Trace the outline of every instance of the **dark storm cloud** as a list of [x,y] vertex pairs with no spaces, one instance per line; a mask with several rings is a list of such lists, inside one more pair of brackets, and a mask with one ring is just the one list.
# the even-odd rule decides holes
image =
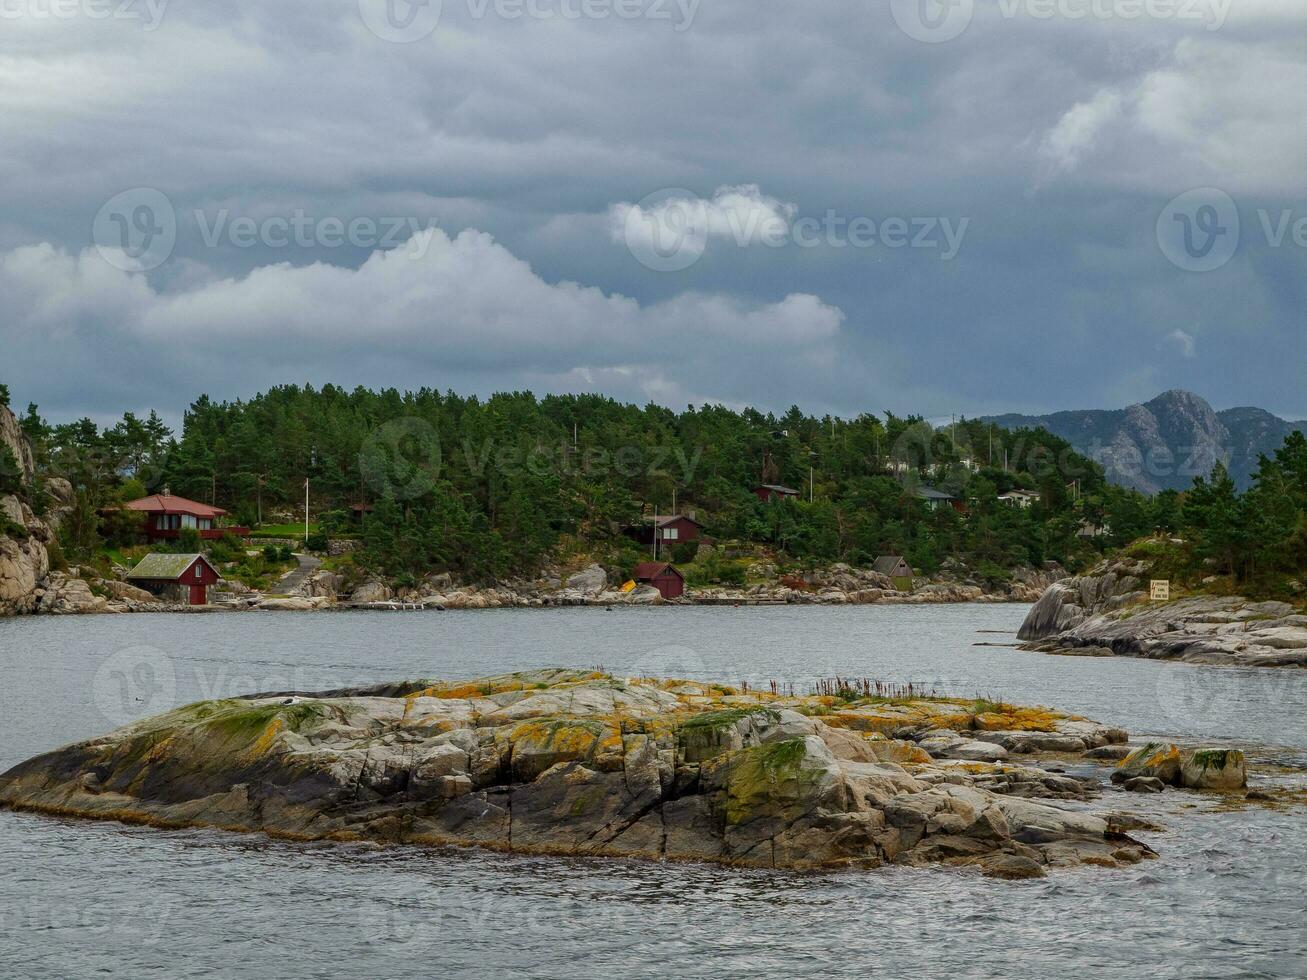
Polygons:
[[[368,30],[357,2],[168,3],[154,26],[127,18],[40,18],[27,0],[0,24],[0,373],[16,394],[60,416],[156,406],[174,413],[200,390],[232,398],[284,380],[490,389],[593,390],[674,404],[707,399],[852,413],[889,407],[931,415],[1121,404],[1176,385],[1198,389],[1219,404],[1258,403],[1302,413],[1304,261],[1292,222],[1305,216],[1307,12],[1289,0],[1206,1],[1129,16],[1140,4],[1069,0],[976,2],[965,31],[945,43],[922,43],[898,26],[890,3],[819,5],[713,0],[599,20],[501,16],[503,3],[445,0],[438,27],[412,44],[387,43]],[[658,271],[638,262],[614,228],[614,215],[665,188],[685,188],[712,204],[742,187],[747,205],[710,212],[722,221],[780,214],[790,235],[776,246],[741,240],[737,228],[706,235],[702,257],[682,270]],[[1229,192],[1240,216],[1240,245],[1226,264],[1208,273],[1177,267],[1158,246],[1156,220],[1175,194],[1207,185]],[[163,264],[137,275],[93,248],[92,221],[108,199],[137,186],[161,190],[177,214],[176,244]],[[841,221],[968,224],[955,254],[877,241],[853,248],[843,232],[797,245],[795,227]],[[381,255],[418,230],[429,247],[421,258],[384,262]],[[334,225],[374,224],[338,243]],[[138,367],[155,359],[161,365],[142,386]]]

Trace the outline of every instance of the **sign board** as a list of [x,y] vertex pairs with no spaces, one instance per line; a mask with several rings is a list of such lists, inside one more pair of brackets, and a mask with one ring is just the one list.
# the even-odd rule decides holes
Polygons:
[[1169,601],[1170,597],[1170,585],[1169,580],[1153,580],[1151,583],[1151,599],[1154,601]]

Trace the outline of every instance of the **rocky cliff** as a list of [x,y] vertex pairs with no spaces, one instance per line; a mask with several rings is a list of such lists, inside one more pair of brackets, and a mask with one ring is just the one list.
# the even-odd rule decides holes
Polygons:
[[1150,570],[1145,562],[1108,560],[1086,574],[1051,585],[1032,608],[1017,635],[1030,649],[1047,652],[1178,660],[1189,663],[1255,666],[1307,666],[1307,617],[1285,602],[1253,602],[1240,596],[1182,595],[1170,602],[1151,602],[1147,591]]
[[[0,496],[0,616],[31,612],[36,608],[39,590],[46,580],[51,569],[46,544],[53,538],[49,526],[35,516],[25,493]],[[14,476],[25,491],[33,486],[34,467],[31,449],[12,411],[6,406],[0,405],[0,471],[0,476],[10,485]],[[16,463],[19,473],[7,472]]]

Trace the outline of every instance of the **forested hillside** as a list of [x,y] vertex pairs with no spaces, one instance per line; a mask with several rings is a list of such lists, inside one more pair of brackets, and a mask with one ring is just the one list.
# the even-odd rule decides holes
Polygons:
[[[693,512],[720,543],[765,548],[794,563],[869,562],[881,554],[904,554],[915,567],[929,573],[951,556],[994,571],[1051,560],[1081,566],[1110,546],[1180,521],[1179,495],[1150,498],[1106,484],[1101,470],[1055,435],[966,420],[934,429],[919,418],[863,415],[853,419],[815,418],[794,407],[782,416],[706,405],[677,412],[655,405],[638,407],[598,396],[545,396],[506,392],[483,400],[450,393],[283,386],[244,401],[218,403],[202,395],[186,410],[181,433],[171,433],[154,412],[102,429],[89,420],[51,427],[31,405],[21,419],[41,472],[71,481],[77,505],[61,527],[69,557],[88,554],[132,530],[112,510],[116,503],[162,489],[226,508],[236,522],[250,526],[303,516],[306,479],[311,516],[325,531],[362,536],[361,563],[397,578],[440,570],[480,579],[525,574],[563,553],[620,553],[633,547],[620,531],[653,513]],[[929,509],[915,491],[926,484],[959,498],[959,508]],[[799,489],[799,497],[765,504],[751,490],[761,482]],[[1037,491],[1041,500],[1024,510],[996,498],[1013,487]],[[356,522],[350,510],[357,503],[371,507]]]

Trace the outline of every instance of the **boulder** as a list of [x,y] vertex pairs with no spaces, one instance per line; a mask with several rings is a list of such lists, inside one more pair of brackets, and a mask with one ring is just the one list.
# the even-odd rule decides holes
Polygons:
[[1008,750],[996,743],[963,737],[950,733],[932,733],[918,742],[918,746],[935,758],[991,762],[1008,757]]
[[1149,777],[1157,779],[1167,785],[1179,785],[1181,764],[1181,754],[1179,748],[1173,744],[1150,742],[1133,752],[1120,762],[1110,777],[1113,783],[1123,784],[1136,777]]
[[1199,749],[1184,754],[1180,770],[1180,784],[1187,788],[1217,790],[1236,790],[1245,788],[1247,784],[1247,771],[1244,753],[1238,750]]
[[1165,785],[1159,778],[1144,776],[1138,776],[1125,780],[1123,787],[1127,792],[1144,793],[1160,793],[1164,791]]
[[1110,744],[1093,748],[1084,753],[1087,758],[1099,760],[1120,761],[1129,756],[1135,750],[1127,744]]
[[566,583],[566,588],[588,595],[595,595],[601,592],[606,588],[608,580],[607,574],[603,568],[597,564],[592,564],[586,568],[570,576]]
[[99,585],[112,596],[119,599],[140,603],[156,603],[160,601],[158,597],[147,591],[123,582],[110,579],[100,581]]
[[314,601],[306,597],[289,597],[285,598],[272,598],[259,601],[254,608],[271,611],[310,611],[318,607]]
[[371,580],[359,586],[350,596],[350,601],[354,603],[366,604],[390,601],[393,597],[393,591],[383,582],[376,580]]
[[60,615],[72,615],[105,612],[108,600],[94,594],[86,580],[55,572],[49,575],[43,588],[37,590],[35,612]]

